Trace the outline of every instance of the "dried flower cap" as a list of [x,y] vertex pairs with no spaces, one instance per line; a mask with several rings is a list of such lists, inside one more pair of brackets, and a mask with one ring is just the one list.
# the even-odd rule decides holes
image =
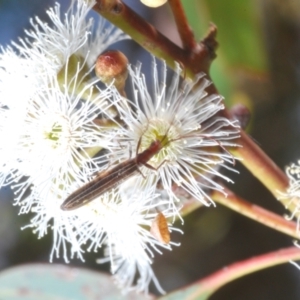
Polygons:
[[141,0],[141,2],[145,5],[149,7],[153,7],[154,8],[164,5],[167,1],[168,0]]
[[150,232],[156,239],[164,244],[169,244],[170,240],[170,233],[168,228],[168,224],[166,219],[163,213],[159,212],[153,221],[151,227]]

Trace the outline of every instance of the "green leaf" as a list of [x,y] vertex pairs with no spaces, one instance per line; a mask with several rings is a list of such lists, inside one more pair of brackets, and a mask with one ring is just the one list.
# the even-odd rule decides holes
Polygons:
[[193,0],[183,1],[190,22],[197,38],[201,38],[206,31],[210,21],[218,26],[218,34],[217,39],[220,45],[219,51],[226,57],[226,61],[232,66],[249,68],[254,71],[262,71],[266,70],[266,55],[263,40],[259,8],[256,2],[251,0],[235,1],[230,1],[208,0],[205,1]]
[[0,273],[0,299],[11,300],[67,300],[100,299],[111,300],[124,299],[147,300],[155,298],[134,293],[123,295],[114,283],[111,276],[101,273],[93,271],[61,265],[35,264],[24,265],[8,269]]
[[[228,100],[232,98],[239,84],[241,74],[246,74],[253,79],[267,72],[267,55],[264,42],[263,31],[258,2],[250,0],[236,1],[204,0],[202,1],[196,0],[182,0],[189,21],[198,41],[204,37],[209,27],[210,22],[216,24],[218,29],[217,39],[219,46],[216,53],[217,57],[213,63],[210,73],[211,77],[221,94]],[[229,106],[233,105],[230,102]]]

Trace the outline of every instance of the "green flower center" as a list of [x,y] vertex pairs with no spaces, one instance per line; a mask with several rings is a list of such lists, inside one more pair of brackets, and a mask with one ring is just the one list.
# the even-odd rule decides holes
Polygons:
[[59,140],[61,132],[62,132],[62,126],[57,122],[56,121],[53,125],[52,129],[51,131],[47,133],[47,137],[46,138],[52,141],[57,142]]
[[178,151],[174,148],[177,148],[180,134],[176,126],[165,120],[158,119],[154,120],[151,120],[147,126],[145,131],[142,137],[141,144],[139,152],[143,151],[149,147],[153,141],[160,141],[162,145],[162,149],[155,155],[150,159],[149,163],[155,167],[161,164],[165,160],[170,161],[174,159],[174,155]]

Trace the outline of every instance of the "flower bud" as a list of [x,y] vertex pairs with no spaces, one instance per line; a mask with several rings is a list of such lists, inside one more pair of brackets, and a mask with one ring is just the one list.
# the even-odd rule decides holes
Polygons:
[[110,50],[98,56],[95,67],[95,71],[96,75],[100,78],[100,80],[106,84],[110,84],[113,83],[118,90],[121,91],[124,89],[126,78],[127,80],[128,72],[127,67],[128,63],[128,59],[121,51]]
[[145,5],[149,7],[153,7],[154,8],[164,5],[167,1],[168,0],[141,0],[141,2]]

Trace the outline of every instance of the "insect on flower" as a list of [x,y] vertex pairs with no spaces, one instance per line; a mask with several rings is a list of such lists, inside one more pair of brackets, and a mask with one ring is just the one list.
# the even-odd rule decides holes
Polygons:
[[[217,170],[219,166],[224,166],[228,162],[234,165],[234,157],[226,150],[227,146],[237,146],[231,140],[239,136],[239,129],[237,123],[217,114],[220,110],[224,109],[223,97],[216,94],[208,95],[205,89],[210,85],[210,81],[205,78],[205,74],[200,74],[195,81],[180,81],[181,68],[178,66],[170,87],[166,89],[166,64],[163,65],[163,84],[159,84],[156,65],[154,61],[154,96],[149,92],[144,77],[140,72],[140,67],[134,70],[129,66],[129,74],[135,89],[133,105],[136,109],[132,109],[121,102],[116,104],[123,121],[126,126],[122,126],[122,135],[131,143],[136,143],[136,157],[128,159],[123,157],[114,167],[101,172],[92,180],[68,196],[61,206],[61,210],[74,210],[88,203],[117,186],[137,172],[141,173],[139,168],[144,166],[158,171],[158,176],[149,175],[154,184],[161,182],[171,201],[177,198],[172,189],[173,184],[180,186],[191,195],[206,205],[213,203],[206,190],[211,189],[223,192],[223,186],[212,180],[212,175],[231,181]],[[160,167],[166,162],[166,167]],[[139,148],[143,149],[139,154]],[[139,104],[143,102],[143,107]],[[148,124],[146,129],[144,124]]]
[[152,142],[149,147],[140,153],[137,152],[140,146],[141,138],[139,141],[137,147],[137,151],[136,157],[127,160],[117,165],[110,169],[105,170],[100,173],[91,181],[75,191],[68,196],[65,200],[61,206],[61,209],[67,211],[76,209],[94,200],[98,197],[107,192],[121,183],[137,172],[140,172],[139,167],[143,165],[152,170],[156,170],[166,161],[164,161],[156,168],[155,168],[147,163],[149,160],[168,144],[172,141],[167,139],[167,135],[169,130],[168,129],[166,133],[161,140],[157,139]]

